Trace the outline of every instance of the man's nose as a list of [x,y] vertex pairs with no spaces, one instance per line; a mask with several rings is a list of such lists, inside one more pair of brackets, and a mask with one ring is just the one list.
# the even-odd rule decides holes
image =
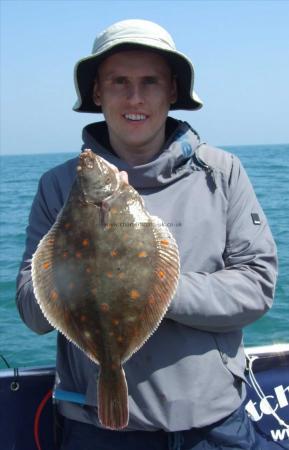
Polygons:
[[136,104],[143,103],[144,97],[143,87],[142,87],[141,83],[130,83],[128,87],[127,94],[127,99],[132,103]]

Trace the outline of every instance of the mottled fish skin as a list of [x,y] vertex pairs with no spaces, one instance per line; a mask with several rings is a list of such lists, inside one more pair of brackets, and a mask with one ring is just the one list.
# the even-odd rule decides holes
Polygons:
[[100,368],[98,384],[98,416],[103,426],[113,429],[123,429],[128,423],[128,397],[126,381],[122,365],[132,354],[138,350],[158,327],[176,290],[179,274],[179,257],[176,243],[169,231],[158,218],[149,215],[139,194],[129,185],[121,181],[108,163],[90,150],[86,150],[80,155],[76,178],[67,202],[60,213],[55,224],[39,244],[32,261],[32,277],[35,295],[44,314],[52,325],[88,355]]

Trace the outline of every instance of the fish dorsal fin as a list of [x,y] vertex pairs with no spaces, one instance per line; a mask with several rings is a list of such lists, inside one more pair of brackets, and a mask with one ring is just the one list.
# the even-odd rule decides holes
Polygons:
[[32,277],[34,293],[42,312],[53,327],[58,328],[58,324],[56,324],[53,318],[55,313],[55,309],[58,308],[58,292],[53,287],[53,256],[55,237],[55,233],[57,226],[56,222],[48,233],[41,239],[35,252],[32,259]]
[[179,277],[180,267],[179,254],[177,244],[174,238],[168,229],[157,216],[151,216],[152,226],[157,250],[156,257],[154,261],[154,281],[150,292],[147,298],[142,319],[140,323],[138,332],[139,336],[139,342],[135,341],[136,346],[133,350],[128,352],[124,359],[129,359],[131,355],[137,351],[156,330],[160,324],[176,291]]

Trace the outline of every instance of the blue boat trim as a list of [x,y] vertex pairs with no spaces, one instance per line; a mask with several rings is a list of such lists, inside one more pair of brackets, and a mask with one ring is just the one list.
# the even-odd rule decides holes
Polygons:
[[68,391],[56,388],[53,393],[53,398],[57,400],[66,401],[76,403],[83,405],[86,403],[86,398],[84,394]]
[[[45,442],[45,450],[56,450],[60,448],[54,441],[56,434],[53,430],[55,425],[55,411],[52,400],[48,395],[55,385],[55,367],[21,368],[10,368],[0,369],[0,406],[6,410],[0,421],[1,448],[18,450],[29,449],[35,449],[35,435],[33,431],[35,424],[35,419],[39,420],[38,437],[40,442]],[[255,380],[247,389],[245,408],[260,439],[260,448],[274,450],[289,449],[289,343],[252,347],[245,349],[250,362],[251,377]],[[71,406],[77,404],[82,407],[87,404],[85,394],[63,390],[58,387],[54,391],[54,399],[70,402]],[[182,443],[174,432],[170,439],[171,448]],[[18,421],[21,415],[22,420]]]

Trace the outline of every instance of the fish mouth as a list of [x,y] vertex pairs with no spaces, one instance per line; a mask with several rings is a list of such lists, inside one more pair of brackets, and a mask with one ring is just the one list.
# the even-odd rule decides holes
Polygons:
[[94,178],[99,177],[99,182],[103,190],[104,186],[115,181],[116,189],[118,189],[120,182],[119,176],[117,176],[110,163],[109,163],[103,158],[96,154],[90,149],[86,149],[79,155],[79,162],[77,167],[77,171],[80,177],[90,177],[91,174]]
[[100,167],[95,154],[89,149],[85,149],[81,154],[79,157],[79,163],[76,170],[81,171],[84,169],[93,169],[96,165],[99,169]]

